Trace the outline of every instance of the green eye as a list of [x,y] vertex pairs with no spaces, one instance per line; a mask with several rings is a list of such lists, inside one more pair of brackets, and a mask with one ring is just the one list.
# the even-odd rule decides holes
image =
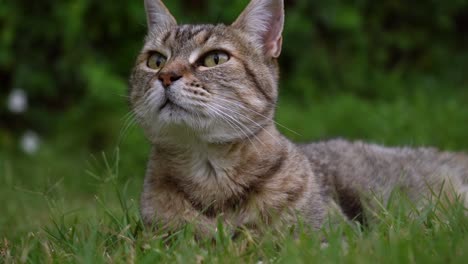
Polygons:
[[147,62],[147,66],[152,69],[157,70],[161,69],[165,64],[167,60],[167,58],[161,54],[157,52],[155,52],[149,57]]
[[224,52],[220,51],[216,51],[209,54],[203,59],[203,66],[208,67],[213,67],[226,63],[230,58],[228,54]]

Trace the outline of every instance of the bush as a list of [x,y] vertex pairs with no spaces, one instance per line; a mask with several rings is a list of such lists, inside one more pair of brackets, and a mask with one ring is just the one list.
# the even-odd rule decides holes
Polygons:
[[[354,1],[340,0],[323,1],[293,0],[287,2],[287,18],[284,50],[281,58],[282,72],[282,98],[306,104],[314,98],[322,98],[345,94],[351,94],[364,100],[393,101],[422,90],[434,96],[447,93],[455,93],[467,100],[468,38],[468,0],[439,1],[363,0]],[[143,1],[95,1],[89,0],[61,1],[53,0],[36,2],[18,0],[1,2],[0,11],[0,77],[1,83],[0,98],[6,98],[14,88],[25,89],[29,98],[29,108],[26,114],[18,115],[10,113],[3,102],[0,107],[0,146],[10,145],[17,133],[31,128],[48,137],[79,130],[81,139],[90,145],[105,146],[109,138],[113,138],[122,123],[120,119],[128,110],[125,105],[127,79],[146,30]],[[190,0],[165,1],[180,22],[232,22],[248,1]]]

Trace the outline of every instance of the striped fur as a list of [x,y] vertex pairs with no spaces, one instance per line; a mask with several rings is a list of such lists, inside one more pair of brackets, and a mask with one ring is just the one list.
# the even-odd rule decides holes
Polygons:
[[[284,19],[283,0],[253,0],[233,25],[178,25],[160,0],[145,0],[149,32],[132,74],[130,84],[130,103],[137,119],[152,145],[141,201],[141,213],[146,224],[176,230],[188,222],[195,224],[200,234],[209,234],[216,229],[216,218],[221,217],[228,226],[258,227],[266,224],[281,223],[292,224],[297,218],[297,214],[314,228],[321,226],[332,203],[338,204],[343,212],[352,219],[361,213],[362,192],[375,190],[387,195],[390,189],[397,186],[409,187],[411,193],[419,193],[426,182],[440,184],[443,174],[454,174],[458,185],[467,177],[468,158],[460,154],[438,154],[432,150],[387,149],[379,146],[335,141],[298,146],[282,136],[276,128],[273,120],[278,93],[279,73],[277,59],[281,50],[281,34]],[[231,57],[227,62],[210,68],[202,65],[203,57],[213,51],[224,51]],[[167,57],[167,63],[159,70],[148,68],[147,61],[155,51]],[[161,75],[177,76],[166,89],[160,80]],[[407,174],[403,180],[395,178],[401,169]]]

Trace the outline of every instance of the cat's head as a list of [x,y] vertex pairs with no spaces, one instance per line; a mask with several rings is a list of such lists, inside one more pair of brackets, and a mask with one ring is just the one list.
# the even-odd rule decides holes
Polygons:
[[151,141],[175,140],[182,135],[189,133],[198,139],[208,142],[231,142],[253,136],[265,126],[271,125],[277,98],[278,74],[277,59],[281,51],[284,16],[283,0],[253,0],[232,25],[178,25],[174,18],[160,0],[145,0],[148,26],[148,34],[131,77],[130,102],[137,119]]

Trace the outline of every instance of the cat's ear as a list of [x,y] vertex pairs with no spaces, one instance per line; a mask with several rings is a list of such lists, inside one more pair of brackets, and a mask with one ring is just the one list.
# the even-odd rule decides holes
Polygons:
[[163,4],[161,0],[145,0],[144,3],[147,16],[147,22],[149,31],[157,27],[167,27],[176,26],[177,24],[176,20],[171,14],[164,4]]
[[240,29],[254,37],[264,48],[267,56],[270,56],[276,58],[280,56],[282,45],[282,34],[284,23],[284,5],[283,0],[252,0],[247,7],[232,25],[234,27]]

